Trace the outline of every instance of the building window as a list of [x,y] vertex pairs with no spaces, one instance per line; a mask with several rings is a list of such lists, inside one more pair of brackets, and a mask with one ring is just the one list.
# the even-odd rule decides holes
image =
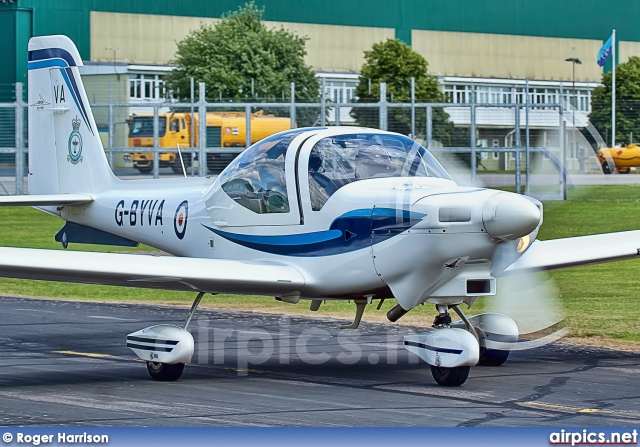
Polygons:
[[325,80],[325,98],[330,101],[336,103],[346,103],[354,101],[357,81],[341,81]]
[[129,78],[130,80],[130,99],[147,100],[159,100],[165,98],[165,83],[161,75],[137,74],[130,74]]
[[466,85],[461,85],[449,84],[445,86],[445,96],[447,101],[453,103],[458,103],[462,104],[470,102],[470,87]]

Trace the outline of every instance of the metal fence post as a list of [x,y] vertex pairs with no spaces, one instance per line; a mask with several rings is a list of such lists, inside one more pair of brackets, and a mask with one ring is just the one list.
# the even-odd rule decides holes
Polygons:
[[414,139],[416,134],[415,129],[415,79],[413,76],[411,79],[411,95],[410,99],[411,103],[411,134]]
[[160,162],[159,159],[160,155],[159,148],[159,114],[158,116],[159,109],[158,104],[153,104],[153,137],[154,143],[153,152],[154,150],[153,166],[152,170],[154,179],[159,178],[159,166]]
[[[564,103],[564,96],[563,87],[560,83],[560,97],[561,99],[559,107],[559,142],[561,154],[560,180],[561,192],[561,196],[562,200],[567,200],[567,191],[566,166],[566,162],[565,125],[563,105]],[[572,113],[576,113],[573,110]]]
[[291,103],[290,108],[290,116],[291,120],[290,127],[292,129],[296,127],[296,118],[295,97],[295,83],[291,81],[290,92],[290,99]]
[[341,126],[340,107],[339,103],[336,103],[334,109],[335,118],[334,123],[335,126]]
[[472,83],[471,88],[470,123],[470,141],[471,155],[470,159],[471,179],[471,184],[475,187],[476,181],[477,162],[476,151],[476,94],[475,87]]
[[109,97],[108,120],[108,161],[111,168],[113,169],[114,165],[114,157],[113,153],[114,141],[114,118],[113,95],[113,85],[111,82],[109,85]]
[[380,83],[380,87],[379,110],[379,126],[380,130],[387,130],[388,120],[388,115],[387,117],[388,110],[386,94],[386,83]]
[[245,147],[249,147],[252,143],[251,117],[251,106],[246,104],[245,109],[246,130],[245,133]]
[[425,140],[426,138],[425,144],[427,149],[429,149],[431,145],[433,134],[432,136],[433,131],[432,126],[432,107],[433,106],[429,105],[426,108],[426,135]]
[[199,123],[198,131],[199,139],[198,143],[199,153],[199,166],[198,175],[201,177],[207,176],[207,166],[206,153],[205,151],[207,143],[206,126],[206,110],[205,87],[205,82],[199,82],[199,99],[198,103]]
[[320,110],[321,118],[321,125],[323,128],[326,124],[326,78],[322,76],[322,83],[321,104],[321,112]]
[[515,131],[514,137],[515,155],[515,181],[516,193],[521,194],[521,173],[520,152],[521,144],[520,137],[521,139],[520,130],[520,105],[516,103],[515,108],[515,125],[514,129]]
[[15,154],[16,194],[21,195],[24,193],[23,188],[24,181],[23,177],[24,169],[24,109],[26,105],[23,99],[23,83],[17,82],[15,86],[16,103],[15,104],[15,140],[16,150]]
[[192,76],[190,79],[190,111],[191,115],[190,136],[190,140],[189,144],[191,156],[190,176],[191,174],[192,178],[195,174],[195,153],[194,149],[195,145],[195,130],[194,126],[195,122],[194,115],[195,90],[194,83],[194,79]]
[[530,136],[529,119],[530,107],[529,86],[529,82],[527,78],[525,85],[525,93],[526,97],[525,106],[525,169],[525,194],[530,196]]

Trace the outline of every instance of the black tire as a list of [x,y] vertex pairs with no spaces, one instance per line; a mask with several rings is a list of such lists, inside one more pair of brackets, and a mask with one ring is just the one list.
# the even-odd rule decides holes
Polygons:
[[619,168],[619,174],[629,174],[630,172],[630,168],[625,169],[627,170],[620,170]]
[[451,387],[460,386],[465,383],[469,376],[471,367],[467,366],[451,368],[447,368],[430,365],[433,378],[439,385]]
[[[171,165],[171,170],[172,168],[173,173],[182,175],[183,174],[182,165],[179,156],[178,156]],[[191,166],[191,154],[184,154],[183,152],[183,158],[185,169],[186,170],[188,170]]]
[[184,363],[170,364],[154,362],[147,362],[147,368],[148,372],[152,379],[159,381],[174,381],[178,380],[181,376],[184,370],[185,365]]
[[612,173],[615,169],[614,165],[612,168],[612,163],[609,163],[609,161],[605,160],[602,164],[603,173],[606,174],[612,174]]
[[153,168],[151,164],[150,166],[137,166],[136,169],[142,174],[147,174],[151,172]]
[[[179,160],[177,160],[177,162],[172,164],[171,167],[173,173],[183,175],[182,165],[181,165]],[[190,167],[185,164],[185,170],[189,168]]]
[[504,350],[488,349],[480,346],[480,354],[479,358],[478,365],[483,366],[500,366],[506,362],[509,356],[510,352],[509,350]]

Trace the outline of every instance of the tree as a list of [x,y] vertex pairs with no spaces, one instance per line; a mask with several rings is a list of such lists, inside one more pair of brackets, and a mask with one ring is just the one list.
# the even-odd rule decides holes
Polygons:
[[[275,101],[290,97],[290,83],[294,81],[296,101],[317,101],[319,94],[319,85],[313,70],[304,63],[306,37],[301,37],[285,29],[268,29],[262,21],[264,9],[259,9],[251,1],[237,10],[223,15],[221,21],[212,25],[205,24],[189,33],[182,41],[178,42],[176,56],[172,62],[177,67],[165,77],[167,86],[178,99],[185,100],[190,97],[190,77],[194,78],[195,83],[205,82],[207,87],[207,97],[216,101],[220,96],[226,100],[258,100]],[[254,93],[252,97],[252,78],[254,82]]]
[[[409,102],[411,97],[411,78],[415,78],[415,96],[416,102],[445,102],[436,77],[427,73],[428,63],[423,57],[398,39],[388,39],[387,41],[374,44],[370,51],[365,51],[365,62],[362,67],[356,92],[359,102],[377,102],[380,97],[379,83],[385,82],[387,86],[387,99],[393,98],[393,102]],[[434,108],[432,116],[433,138],[440,141],[445,146],[451,144],[451,136],[454,126],[449,120],[449,115],[440,108]],[[410,110],[405,108],[396,108],[390,107],[388,113],[388,129],[399,133],[408,134],[411,130]],[[351,113],[361,126],[378,127],[379,123],[378,114],[367,108],[353,108]],[[423,108],[416,110],[416,133],[425,134],[426,112]]]
[[[616,66],[616,143],[624,142],[631,143],[629,134],[633,133],[635,140],[640,139],[640,57],[633,56],[626,62]],[[602,86],[598,86],[593,90],[591,99],[592,110],[588,118],[609,145],[611,138],[611,87],[612,73],[602,75]]]

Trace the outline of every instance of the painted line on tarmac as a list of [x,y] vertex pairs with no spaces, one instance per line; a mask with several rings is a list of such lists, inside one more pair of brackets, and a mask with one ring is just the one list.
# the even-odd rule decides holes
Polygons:
[[635,419],[640,419],[640,413],[631,411],[590,408],[584,408],[561,405],[556,404],[532,401],[527,402],[514,402],[518,405],[530,408],[544,409],[570,413],[576,413],[606,415],[616,416]]
[[121,360],[131,360],[133,359],[123,357],[106,354],[94,353],[81,352],[71,351],[53,351],[53,353],[58,354],[67,355],[80,356],[94,358],[108,359]]
[[[138,358],[125,357],[121,356],[105,354],[95,353],[82,352],[70,351],[53,351],[54,354],[78,356],[92,358],[106,359],[124,361],[130,361],[146,363],[146,361]],[[264,373],[264,371],[252,369],[248,369],[229,367],[221,368],[225,370],[243,373],[255,373],[260,374]],[[208,368],[209,365],[196,364],[188,363],[187,365],[191,367]]]

